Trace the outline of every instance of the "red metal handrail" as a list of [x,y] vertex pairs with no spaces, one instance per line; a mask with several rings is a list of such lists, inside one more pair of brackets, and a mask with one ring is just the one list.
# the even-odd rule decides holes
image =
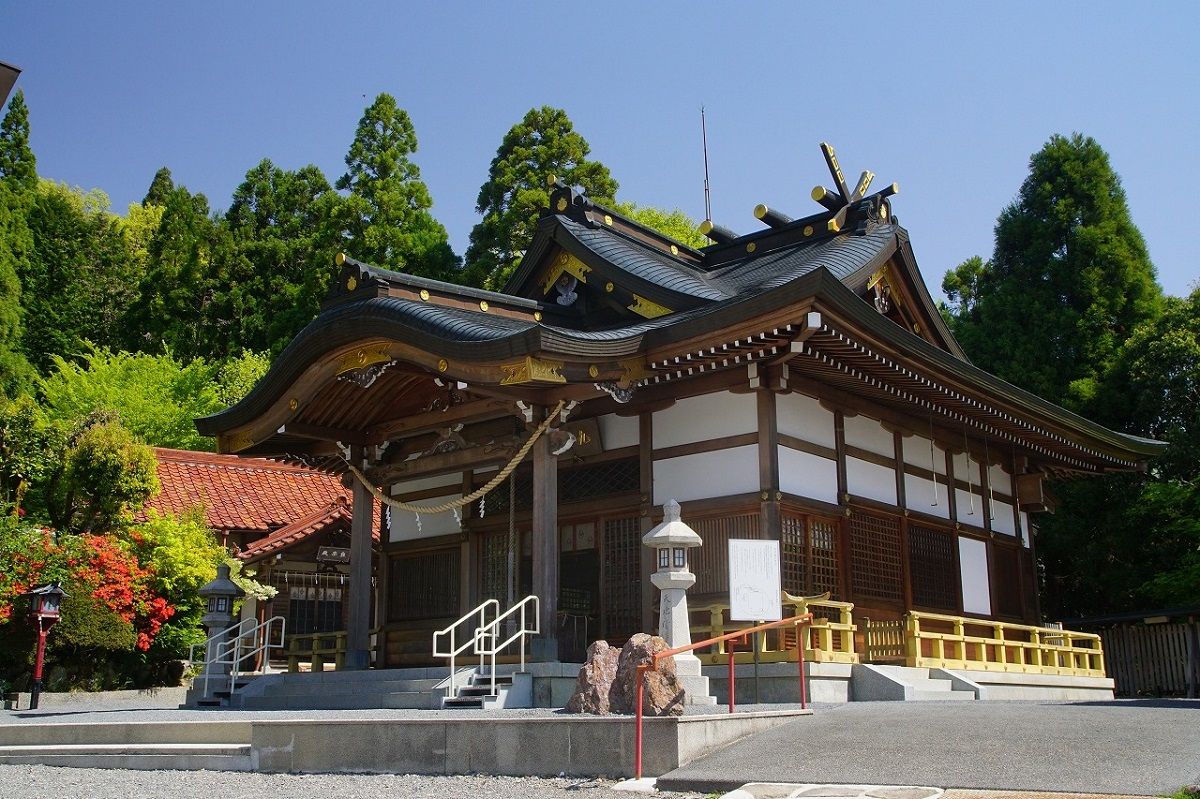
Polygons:
[[[799,627],[811,624],[813,617],[810,612],[778,621],[755,626],[680,647],[661,651],[652,655],[650,662],[638,665],[636,675],[635,778],[640,779],[642,775],[644,675],[646,671],[655,666],[659,659],[694,650],[721,642],[739,640],[744,643],[750,634],[785,626]],[[801,709],[807,709],[807,686],[804,675],[804,637],[797,631],[796,639]],[[734,714],[736,697],[734,649],[731,645],[728,649],[729,713]]]

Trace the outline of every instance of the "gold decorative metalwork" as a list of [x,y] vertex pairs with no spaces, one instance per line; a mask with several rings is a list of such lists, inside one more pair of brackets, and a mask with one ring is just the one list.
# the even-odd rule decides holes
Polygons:
[[565,197],[560,197],[556,205],[556,207],[559,212],[563,212],[567,210],[569,203]]
[[751,242],[746,245],[746,250],[749,254],[755,252],[756,248],[756,243]]
[[606,214],[604,217],[604,220],[605,224],[610,226],[613,224],[613,220],[611,216]]
[[613,292],[615,287],[614,283],[610,281],[606,283],[605,287],[605,291],[609,293]]
[[622,369],[624,373],[618,382],[623,386],[643,378],[649,374],[645,367],[645,361],[643,357],[629,359],[618,360],[617,364]]
[[238,452],[253,446],[255,442],[252,436],[247,432],[243,432],[232,435],[228,440],[229,451],[234,452]]
[[480,310],[485,312],[489,310],[489,303],[485,300],[479,302],[479,306]]
[[565,251],[560,253],[554,262],[541,279],[542,294],[548,293],[563,273],[569,274],[576,278],[582,283],[587,283],[587,275],[593,270],[577,258]]
[[670,250],[672,254],[677,256],[679,254],[679,250],[677,246],[673,244],[672,246],[671,244]]
[[539,311],[535,311],[533,314],[533,318],[536,323],[542,321],[542,313]]
[[387,344],[375,344],[356,349],[342,355],[339,359],[335,374],[339,375],[374,364],[393,360]]
[[357,281],[354,276],[350,276],[347,281],[346,285],[347,291],[354,291],[357,286]]
[[812,235],[814,231],[812,225],[804,226],[803,232],[804,236],[808,237]]
[[336,265],[340,266],[344,264],[347,258],[344,252],[340,252],[335,255],[334,261]]
[[538,381],[542,382],[565,383],[566,379],[561,373],[563,362],[526,356],[522,361],[506,364],[501,364],[500,368],[504,375],[499,385],[512,385]]
[[672,309],[666,307],[653,302],[639,295],[633,294],[634,303],[627,307],[635,313],[645,318],[654,318],[672,313]]
[[599,370],[597,366],[593,364],[588,367],[588,373],[591,378],[596,378],[599,374]]
[[443,373],[447,371],[449,367],[449,362],[443,358],[438,360],[437,365],[438,371]]
[[421,300],[426,301],[430,300],[430,294],[428,290],[422,289],[419,294]]
[[291,398],[289,402],[289,407],[290,411],[294,412],[298,410],[299,404],[299,400],[296,398]]

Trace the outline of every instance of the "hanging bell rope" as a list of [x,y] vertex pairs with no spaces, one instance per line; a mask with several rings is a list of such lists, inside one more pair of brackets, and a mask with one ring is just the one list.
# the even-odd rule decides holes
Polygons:
[[559,401],[557,405],[537,427],[522,447],[504,467],[485,485],[468,495],[433,506],[423,506],[401,501],[386,495],[369,481],[366,475],[352,463],[346,461],[348,468],[376,499],[388,506],[417,514],[429,514],[440,513],[465,506],[483,497],[503,482],[525,458],[536,442],[549,428],[554,419],[565,407],[565,401]]

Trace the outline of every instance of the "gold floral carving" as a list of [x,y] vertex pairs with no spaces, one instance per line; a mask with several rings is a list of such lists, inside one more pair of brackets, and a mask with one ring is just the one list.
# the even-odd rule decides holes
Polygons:
[[624,372],[619,382],[623,386],[648,376],[649,372],[645,369],[645,362],[643,358],[635,358],[631,359],[618,360],[618,365]]
[[522,361],[499,365],[503,375],[500,385],[513,385],[536,381],[558,383],[565,383],[567,379],[560,373],[564,362],[547,360],[526,356]]

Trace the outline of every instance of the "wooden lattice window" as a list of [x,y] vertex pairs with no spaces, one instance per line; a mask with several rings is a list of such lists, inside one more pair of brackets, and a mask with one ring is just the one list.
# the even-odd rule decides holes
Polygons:
[[995,609],[996,614],[1000,616],[1019,618],[1022,616],[1022,605],[1021,596],[1022,586],[1019,560],[1020,552],[1017,548],[992,545],[990,555],[992,571],[991,578],[997,607]]
[[[497,599],[503,604],[508,601],[509,537],[508,530],[483,535],[480,542],[480,599]],[[519,539],[516,543],[518,550],[514,554],[514,569],[519,570],[520,564]]]
[[873,599],[899,603],[903,597],[900,540],[900,524],[897,518],[876,516],[859,511],[853,511],[849,519],[851,571],[851,580],[856,601],[862,599]]
[[641,628],[641,578],[640,561],[642,548],[640,521],[638,517],[605,520],[603,531],[603,576],[604,610],[602,623],[604,638],[620,646]]
[[839,598],[838,575],[839,571],[837,545],[838,539],[836,522],[818,518],[785,514],[781,521],[781,534],[782,580],[784,590],[797,595],[815,595],[829,591],[834,599]]
[[635,492],[640,489],[640,466],[639,459],[635,457],[580,466],[575,468],[559,470],[559,502],[565,503],[622,493]]
[[959,609],[957,590],[959,576],[955,566],[954,550],[955,542],[954,535],[949,531],[910,523],[908,534],[909,558],[913,603],[916,607],[955,612]]
[[457,616],[459,607],[459,548],[393,556],[389,570],[389,621],[397,621],[451,617]]
[[703,541],[703,545],[690,553],[691,569],[698,579],[692,594],[728,594],[728,540],[733,539],[761,539],[759,514],[755,512],[728,516],[704,518],[690,521],[690,525]]

